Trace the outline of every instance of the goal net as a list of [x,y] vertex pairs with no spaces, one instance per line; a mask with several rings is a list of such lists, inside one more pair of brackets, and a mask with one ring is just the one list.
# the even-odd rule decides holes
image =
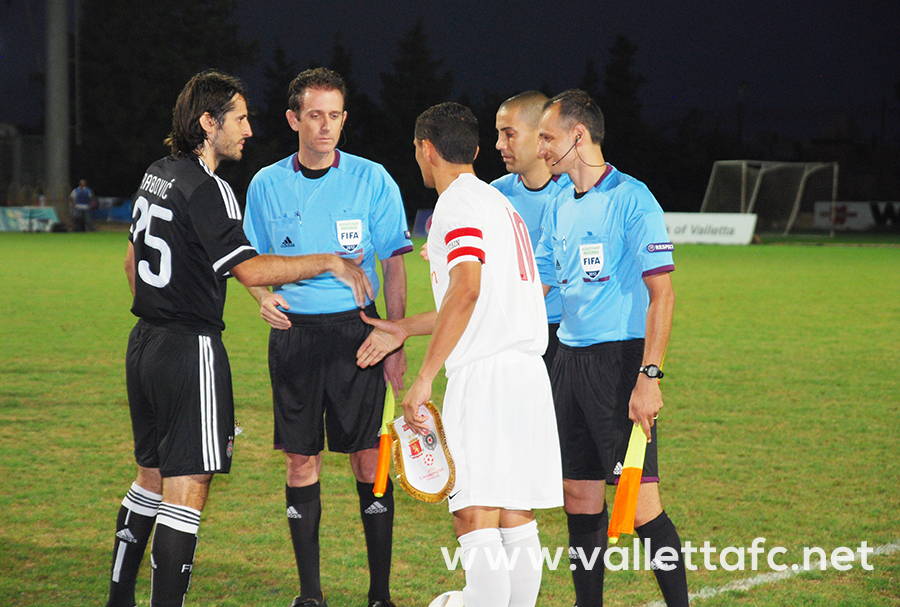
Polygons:
[[765,231],[781,231],[786,235],[794,228],[812,228],[814,204],[819,201],[835,202],[837,194],[838,166],[836,162],[825,163],[815,162],[774,162],[743,160],[715,161],[700,212],[733,213],[756,213],[758,229]]

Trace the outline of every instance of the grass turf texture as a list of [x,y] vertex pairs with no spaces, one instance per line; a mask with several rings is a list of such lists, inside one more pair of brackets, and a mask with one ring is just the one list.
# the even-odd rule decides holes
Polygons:
[[[747,247],[677,246],[674,280],[678,300],[663,389],[666,405],[660,417],[662,495],[682,538],[696,546],[749,546],[756,536],[789,550],[781,562],[798,562],[802,547],[877,546],[900,540],[898,430],[897,345],[900,341],[900,247],[798,247],[779,244]],[[105,602],[115,514],[134,473],[123,364],[127,335],[134,321],[122,268],[125,233],[98,232],[86,234],[0,234],[0,506],[6,518],[0,530],[0,605],[97,605]],[[284,458],[271,450],[270,388],[266,366],[266,328],[248,294],[232,280],[224,336],[233,369],[237,418],[243,426],[232,474],[216,478],[203,519],[189,606],[286,606],[299,589],[284,517]],[[394,600],[401,606],[425,605],[440,592],[463,587],[463,571],[447,572],[439,546],[456,547],[447,506],[416,503],[395,486],[397,506],[392,582]],[[330,606],[365,605],[367,569],[355,487],[346,456],[325,453],[323,469],[322,576]],[[700,605],[900,605],[900,554],[870,557],[874,570],[808,572],[776,583],[696,601]],[[636,605],[661,598],[651,572],[608,571],[605,597],[608,605]],[[556,571],[545,570],[539,605],[571,605],[574,599],[565,553]],[[410,314],[433,307],[426,265],[415,253],[407,256]],[[705,571],[699,554],[687,580],[693,592],[770,572],[764,562],[758,571]],[[538,513],[542,542],[553,551],[567,543],[565,516],[557,510]],[[427,339],[414,337],[408,345],[411,378],[421,360]],[[138,605],[149,603],[149,556],[145,559],[138,587]],[[435,385],[435,402],[442,396],[443,382]]]

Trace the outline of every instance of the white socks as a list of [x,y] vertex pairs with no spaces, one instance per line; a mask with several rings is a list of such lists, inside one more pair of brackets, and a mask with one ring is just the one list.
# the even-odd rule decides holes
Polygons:
[[[514,557],[515,548],[518,548],[518,556],[515,561],[515,566],[510,569],[509,573],[511,593],[510,594],[509,607],[534,607],[536,602],[541,583],[543,562],[539,558],[541,548],[536,521],[532,520],[524,525],[511,528],[500,528],[503,546],[511,562]],[[537,568],[534,563],[541,563]]]
[[[539,559],[541,549],[536,522],[532,521],[518,527],[498,529],[492,528],[475,530],[460,537],[459,542],[463,552],[463,561],[466,567],[466,585],[463,590],[464,604],[468,607],[534,607],[540,586],[543,562]],[[536,568],[535,562],[541,562]]]
[[508,605],[511,590],[509,572],[502,566],[491,566],[497,564],[503,549],[500,531],[496,528],[474,530],[458,538],[463,551],[463,557],[466,568],[466,585],[463,590],[463,596],[465,607],[503,607]]

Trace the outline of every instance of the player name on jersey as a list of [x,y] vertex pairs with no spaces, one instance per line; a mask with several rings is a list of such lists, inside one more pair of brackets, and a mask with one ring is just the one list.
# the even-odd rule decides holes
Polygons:
[[173,186],[172,182],[163,179],[149,173],[145,173],[139,189],[157,196],[161,199],[165,199],[169,189]]

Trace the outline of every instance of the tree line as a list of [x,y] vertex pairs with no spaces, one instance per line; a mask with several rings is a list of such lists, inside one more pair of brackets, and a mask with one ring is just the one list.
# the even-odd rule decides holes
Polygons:
[[[171,110],[178,92],[192,75],[211,66],[236,75],[261,61],[258,41],[242,39],[233,20],[236,0],[158,0],[148,3],[124,3],[113,0],[83,0],[81,39],[91,41],[80,46],[80,135],[75,144],[73,170],[77,178],[87,178],[97,192],[108,195],[130,195],[147,165],[167,152],[161,143],[171,128]],[[581,79],[570,86],[585,89],[597,100],[606,117],[607,129],[604,151],[614,165],[648,184],[666,211],[698,211],[714,160],[739,158],[770,159],[773,151],[743,143],[738,123],[725,122],[696,109],[658,126],[643,120],[639,95],[644,79],[633,70],[638,46],[621,34],[608,49],[608,63],[600,69],[593,58],[586,58]],[[347,79],[349,94],[346,103],[349,116],[339,148],[383,164],[400,186],[410,220],[418,209],[433,207],[435,194],[425,189],[413,157],[411,141],[415,119],[422,110],[451,99],[472,107],[479,120],[482,148],[474,168],[482,179],[491,180],[506,172],[495,149],[494,115],[499,104],[519,90],[485,91],[477,101],[466,92],[454,98],[454,76],[431,49],[421,21],[400,37],[391,69],[380,74],[381,88],[375,96],[359,88],[353,78],[353,52],[336,33],[327,65]],[[296,151],[297,139],[284,120],[289,82],[304,68],[317,66],[290,56],[279,46],[264,62],[264,81],[259,91],[250,91],[251,121],[255,137],[246,145],[242,162],[224,164],[219,173],[230,181],[240,199],[256,171]],[[862,165],[870,155],[884,164],[884,149],[870,146],[847,155]],[[798,148],[794,157],[779,160],[818,160]],[[896,151],[887,157],[887,167],[897,164]],[[549,96],[559,93],[544,85],[540,88]],[[878,185],[891,191],[895,184]],[[849,174],[842,164],[842,180]]]

